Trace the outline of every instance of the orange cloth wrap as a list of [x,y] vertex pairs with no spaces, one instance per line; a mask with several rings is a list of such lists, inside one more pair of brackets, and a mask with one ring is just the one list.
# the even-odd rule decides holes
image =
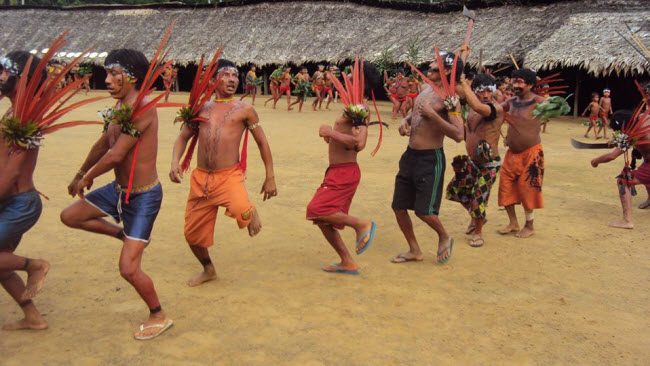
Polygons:
[[238,164],[230,167],[212,171],[197,168],[191,173],[190,190],[186,208],[184,234],[187,241],[190,245],[197,245],[208,248],[214,244],[214,228],[219,207],[226,207],[226,215],[236,219],[240,229],[246,227],[252,219],[252,213],[255,208],[250,200],[244,183],[245,177]]
[[544,156],[541,144],[536,144],[521,152],[515,153],[509,150],[507,151],[501,168],[498,195],[498,200],[499,206],[507,206],[515,204],[522,204],[524,208],[530,210],[543,208],[542,186],[544,170]]

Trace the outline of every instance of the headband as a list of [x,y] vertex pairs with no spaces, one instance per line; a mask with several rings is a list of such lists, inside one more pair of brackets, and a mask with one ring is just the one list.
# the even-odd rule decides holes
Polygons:
[[607,88],[606,87],[603,91],[603,93],[610,92],[611,92],[611,90]]
[[105,70],[112,69],[114,68],[119,69],[127,75],[128,77],[136,79],[134,78],[136,78],[134,74],[124,66],[122,65],[118,62],[115,62],[104,66]]
[[217,70],[217,74],[221,73],[222,72],[227,70],[231,71],[238,72],[238,69],[236,67],[232,66],[223,66]]
[[483,84],[485,85],[480,85],[474,88],[473,89],[474,93],[479,93],[488,90],[492,92],[493,92],[496,90],[496,86],[493,84],[489,85]]
[[10,59],[6,57],[1,57],[0,60],[0,70],[6,69],[13,76],[14,76],[18,75],[19,71],[18,70],[18,65],[15,63]]

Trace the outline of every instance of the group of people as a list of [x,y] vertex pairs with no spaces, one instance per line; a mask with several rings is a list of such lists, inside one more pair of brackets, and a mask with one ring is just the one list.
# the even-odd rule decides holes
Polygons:
[[[532,112],[546,99],[532,91],[537,82],[536,73],[529,69],[514,70],[510,82],[514,97],[500,100],[496,80],[488,74],[478,74],[470,82],[462,73],[464,59],[449,52],[427,66],[426,79],[417,84],[417,95],[410,97],[411,110],[399,124],[399,134],[408,137],[407,148],[399,160],[391,205],[409,250],[392,257],[393,264],[424,260],[409,210],[438,234],[437,261],[442,264],[451,259],[454,242],[439,217],[442,197],[461,203],[471,219],[467,229],[470,247],[484,246],[483,231],[490,192],[499,173],[498,201],[506,210],[510,222],[498,232],[524,238],[534,235],[534,210],[544,208],[542,186],[545,164],[540,134],[541,122]],[[143,271],[140,264],[164,196],[156,167],[158,148],[158,119],[156,108],[148,109],[132,120],[122,120],[118,112],[148,104],[151,100],[138,94],[150,64],[140,51],[116,48],[105,57],[106,81],[109,95],[118,102],[115,108],[106,112],[104,129],[67,187],[69,195],[80,198],[61,212],[61,221],[69,227],[101,234],[122,242],[119,272],[136,290],[149,309],[149,316],[134,334],[136,339],[151,339],[165,332],[173,323],[163,309],[151,278]],[[169,180],[179,184],[185,176],[181,160],[188,144],[198,147],[196,168],[192,171],[184,219],[184,237],[203,269],[186,283],[191,287],[218,278],[208,250],[214,243],[214,227],[219,206],[253,237],[263,228],[260,216],[245,187],[246,140],[250,133],[258,146],[266,171],[261,190],[264,201],[277,195],[272,152],[254,107],[234,97],[239,83],[239,69],[230,61],[221,59],[214,77],[216,98],[200,109],[196,124],[184,123],[173,147]],[[358,62],[349,72],[355,81],[344,87],[336,78],[333,68],[321,68],[311,77],[304,68],[294,78],[287,67],[271,78],[274,105],[285,94],[289,111],[296,102],[301,108],[309,90],[317,96],[312,106],[315,110],[327,96],[327,109],[336,89],[345,105],[333,125],[321,125],[318,132],[328,146],[329,164],[323,182],[307,206],[305,217],[319,227],[324,237],[340,257],[340,262],[322,267],[328,273],[359,274],[360,270],[338,232],[346,226],[356,231],[355,254],[363,254],[376,239],[377,222],[352,216],[348,212],[362,175],[356,156],[366,147],[371,110],[368,103],[371,91],[380,84],[381,76],[368,61],[361,70]],[[13,254],[23,236],[37,221],[43,208],[33,178],[39,149],[17,149],[8,147],[2,134],[0,154],[0,282],[25,313],[25,318],[5,325],[3,329],[45,329],[48,324],[31,301],[42,286],[50,265],[44,260],[27,258]],[[33,71],[24,70],[29,56],[19,52],[7,56],[7,63],[1,63],[0,90],[13,104],[3,118],[12,118],[16,79]],[[454,176],[444,189],[445,155],[443,144],[445,137],[464,143],[468,154],[453,158]],[[87,193],[96,178],[113,170],[115,181]],[[246,75],[246,92],[254,96],[257,78],[254,67]],[[502,160],[499,150],[502,123],[508,122],[506,141],[508,148]],[[521,227],[514,209],[517,204],[523,205],[526,220]],[[399,98],[411,86],[398,75]],[[301,90],[297,101],[291,102],[291,85]],[[465,121],[461,111],[461,98],[470,107]],[[27,271],[28,278],[26,286],[15,271]],[[646,173],[630,183],[643,183],[650,178]],[[613,159],[614,155],[599,159],[593,165]],[[240,142],[245,134],[244,145],[240,156]],[[647,162],[638,170],[647,172]],[[642,156],[650,158],[647,147]]]
[[[81,83],[80,88],[84,90],[87,95],[90,90],[90,79],[92,76],[92,68],[76,64],[63,78],[62,77],[58,88],[62,89],[66,86],[77,80],[84,79],[83,83]],[[59,61],[53,60],[48,63],[47,73],[50,75],[55,76],[61,73],[66,68],[67,64],[65,61],[57,62]]]
[[591,101],[581,115],[586,116],[589,111],[589,124],[587,130],[584,135],[585,138],[588,138],[589,131],[593,129],[595,139],[600,139],[600,131],[604,132],[602,138],[607,139],[607,127],[608,129],[610,119],[614,112],[612,107],[611,90],[606,87],[603,92],[602,98],[597,92],[591,92]]

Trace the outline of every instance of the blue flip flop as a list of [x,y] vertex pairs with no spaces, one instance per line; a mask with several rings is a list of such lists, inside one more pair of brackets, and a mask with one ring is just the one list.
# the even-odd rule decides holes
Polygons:
[[357,251],[357,255],[359,255],[366,251],[373,241],[376,229],[376,224],[373,220],[371,229],[364,232],[356,243],[356,249],[360,245],[360,241],[368,234],[370,234],[368,241],[364,247],[359,251]]
[[443,264],[445,264],[451,257],[453,248],[454,240],[455,239],[451,238],[449,247],[442,251],[437,253],[438,255],[439,256],[445,252],[446,251],[450,252],[449,253],[449,256],[446,258],[442,260],[438,260],[438,263]]
[[329,273],[338,273],[343,274],[358,275],[360,272],[358,270],[352,271],[345,270],[340,268],[338,265],[339,264],[330,264],[330,266],[335,268],[336,269],[335,271],[331,271],[326,269],[327,267],[322,268],[323,271]]

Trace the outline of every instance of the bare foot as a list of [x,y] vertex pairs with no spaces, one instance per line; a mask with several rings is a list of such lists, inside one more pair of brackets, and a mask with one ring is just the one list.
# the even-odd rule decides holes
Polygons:
[[249,235],[252,237],[256,235],[261,231],[262,225],[259,215],[256,209],[252,209],[252,219],[250,223],[249,223],[247,227],[249,232]]
[[524,226],[515,236],[519,238],[527,238],[533,235],[534,233],[534,229]]
[[621,220],[617,220],[619,221],[615,221],[608,223],[608,226],[616,228],[629,229],[633,229],[634,227],[633,223],[631,221]]
[[3,325],[2,330],[9,330],[7,331],[16,330],[43,330],[48,328],[48,323],[44,318],[40,317],[40,319],[36,320],[32,320],[22,319],[11,323],[7,323]]
[[140,328],[134,335],[135,339],[143,340],[150,339],[156,337],[161,334],[173,325],[173,322],[167,318],[166,314],[162,311],[155,314],[150,315],[148,319],[143,323],[141,324]]
[[293,110],[294,108],[289,107],[288,110],[289,111]]
[[27,272],[28,272],[28,278],[25,290],[21,296],[21,301],[26,301],[31,299],[35,297],[38,292],[42,289],[46,275],[48,273],[50,266],[48,261],[37,259],[33,259],[31,262]]
[[216,272],[213,267],[212,270],[206,269],[202,272],[196,275],[192,278],[186,282],[189,287],[194,287],[202,284],[202,283],[210,281],[215,280],[218,278]]
[[588,138],[588,134],[585,134],[584,137],[587,138]]
[[506,235],[511,233],[514,232],[519,232],[520,230],[520,229],[518,225],[514,225],[510,224],[505,227],[501,229],[498,229],[498,233],[502,235]]

